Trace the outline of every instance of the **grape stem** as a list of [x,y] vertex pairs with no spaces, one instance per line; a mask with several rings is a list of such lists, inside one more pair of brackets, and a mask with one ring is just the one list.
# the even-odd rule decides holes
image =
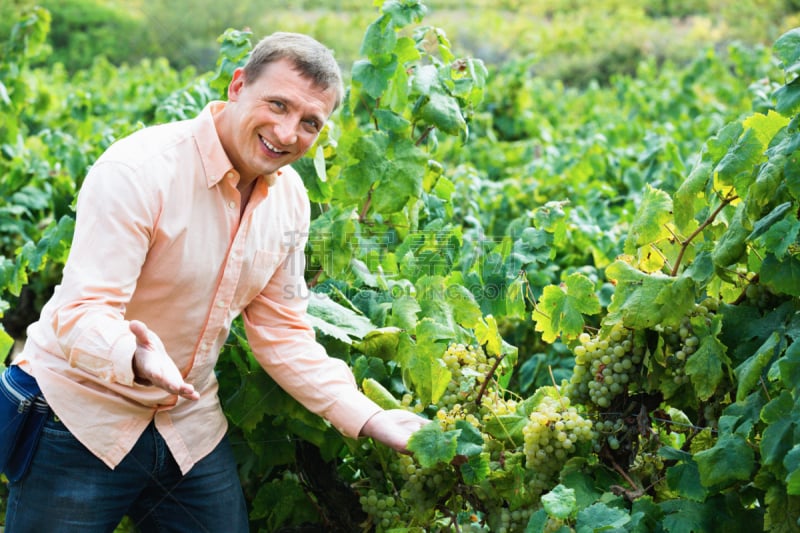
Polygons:
[[480,407],[483,395],[484,395],[487,386],[499,365],[502,360],[505,356],[504,355],[500,355],[495,358],[495,361],[482,383],[478,393],[475,400],[477,406]]
[[701,233],[705,228],[711,224],[725,207],[739,197],[734,195],[723,199],[721,203],[709,217],[686,239],[681,242],[681,247],[670,275],[673,277],[677,276],[682,259],[691,241]]
[[366,219],[367,214],[371,206],[372,196],[373,192],[373,188],[371,186],[367,193],[367,197],[365,202],[359,214],[359,222],[363,223]]
[[428,126],[423,132],[420,136],[415,143],[415,146],[420,146],[427,138],[431,132],[435,128],[432,126]]

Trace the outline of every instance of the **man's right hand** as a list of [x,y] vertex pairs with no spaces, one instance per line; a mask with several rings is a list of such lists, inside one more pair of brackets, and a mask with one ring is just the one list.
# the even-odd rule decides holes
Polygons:
[[199,400],[199,394],[191,384],[185,382],[179,370],[167,353],[163,344],[156,334],[150,331],[145,324],[137,320],[131,320],[130,325],[130,330],[136,336],[137,345],[133,358],[133,370],[136,382],[147,385],[152,385],[189,400]]

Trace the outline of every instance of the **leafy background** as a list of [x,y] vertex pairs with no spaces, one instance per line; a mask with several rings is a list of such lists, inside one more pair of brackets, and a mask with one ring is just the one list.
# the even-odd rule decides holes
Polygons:
[[[311,3],[280,9],[249,2],[107,2],[64,0],[40,5],[18,0],[0,7],[4,41],[0,66],[0,138],[3,349],[12,350],[56,283],[70,246],[74,197],[88,165],[115,139],[148,124],[189,117],[223,90],[233,66],[243,61],[255,36],[277,29],[308,31],[334,48],[348,79],[348,99],[308,157],[297,163],[315,207],[308,256],[311,318],[330,354],[346,360],[369,395],[438,420],[414,441],[414,464],[368,442],[349,442],[287,396],[257,366],[237,323],[219,363],[221,389],[255,530],[459,530],[794,531],[798,529],[796,412],[798,202],[796,121],[797,7],[791,1],[725,2],[457,2]],[[624,327],[647,354],[608,408],[571,394],[581,416],[595,423],[593,442],[543,479],[522,443],[536,416],[567,417],[550,400],[564,398],[579,366],[578,347],[608,342],[615,327]],[[668,328],[686,327],[699,346],[684,366]],[[421,489],[409,479],[408,470],[431,482]],[[375,506],[403,494],[388,512]]]

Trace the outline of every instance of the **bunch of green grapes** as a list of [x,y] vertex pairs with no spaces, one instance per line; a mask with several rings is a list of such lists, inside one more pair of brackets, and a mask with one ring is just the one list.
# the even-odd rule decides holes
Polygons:
[[363,510],[372,518],[376,531],[386,531],[402,523],[406,514],[406,506],[393,495],[379,492],[374,489],[369,489],[366,493],[360,496],[360,503]]
[[441,358],[452,375],[446,391],[439,403],[440,408],[448,409],[457,404],[474,404],[485,381],[489,376],[496,361],[495,357],[488,357],[480,346],[466,345],[462,343],[451,343]]
[[502,507],[493,510],[489,521],[490,531],[498,533],[513,533],[525,530],[527,524],[534,510],[532,506],[523,507],[512,510],[507,507]]
[[589,403],[602,409],[608,408],[615,397],[625,391],[635,373],[639,371],[645,351],[644,346],[636,342],[633,331],[627,329],[621,324],[614,324],[608,332],[602,331],[594,336],[584,332],[579,337],[579,344],[573,348],[575,363],[570,381],[565,388],[565,394],[577,403]]
[[456,477],[452,465],[438,464],[432,467],[422,467],[410,455],[402,455],[397,458],[396,467],[403,481],[400,495],[404,503],[408,508],[411,514],[408,518],[419,520],[433,515],[437,503],[451,492],[456,481]]
[[595,451],[599,452],[604,442],[608,445],[611,450],[618,450],[620,447],[620,436],[626,428],[622,419],[618,418],[606,418],[603,420],[597,420],[594,425],[596,438],[594,444]]
[[702,321],[706,326],[710,325],[712,319],[718,308],[717,300],[709,298],[694,306],[691,312],[682,318],[678,327],[657,325],[653,329],[659,333],[664,342],[663,347],[663,358],[667,377],[671,378],[677,386],[689,382],[689,377],[685,371],[686,359],[696,352],[700,344],[700,339],[694,330],[693,321]]
[[535,411],[529,415],[529,420],[523,429],[524,441],[523,449],[526,457],[526,466],[534,473],[530,486],[531,492],[538,494],[551,487],[555,477],[569,458],[576,454],[579,444],[592,442],[595,437],[592,421],[581,416],[575,407],[571,406],[569,398],[565,396],[555,398],[551,396],[543,396]]

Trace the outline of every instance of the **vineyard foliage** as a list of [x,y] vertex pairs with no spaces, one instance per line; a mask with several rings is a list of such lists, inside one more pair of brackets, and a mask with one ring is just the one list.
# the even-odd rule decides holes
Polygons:
[[[364,392],[383,406],[412,410],[432,420],[409,443],[411,454],[403,456],[372,442],[347,440],[279,389],[254,360],[240,324],[235,324],[218,366],[221,398],[228,416],[254,531],[290,531],[308,524],[330,531],[543,531],[792,532],[800,530],[800,68],[800,28],[783,34],[771,49],[739,45],[702,50],[689,65],[640,61],[636,74],[576,89],[533,76],[533,59],[520,59],[490,70],[479,58],[457,57],[444,31],[424,24],[426,7],[416,0],[389,0],[366,29],[343,106],[306,157],[296,163],[314,206],[307,256],[310,318],[330,355],[347,360]],[[75,194],[89,165],[113,140],[148,124],[187,118],[222,94],[234,67],[242,63],[252,45],[250,32],[230,30],[220,37],[220,53],[215,73],[176,72],[157,60],[118,69],[101,60],[69,77],[63,69],[30,67],[44,49],[50,14],[42,8],[27,11],[14,27],[0,60],[0,233],[3,330],[0,346],[7,353],[54,287],[69,250]]]

